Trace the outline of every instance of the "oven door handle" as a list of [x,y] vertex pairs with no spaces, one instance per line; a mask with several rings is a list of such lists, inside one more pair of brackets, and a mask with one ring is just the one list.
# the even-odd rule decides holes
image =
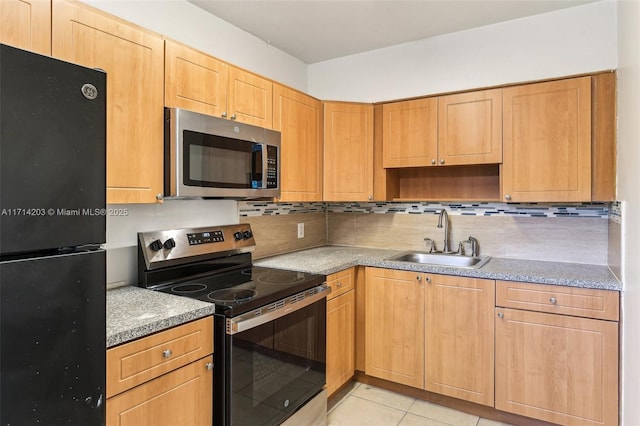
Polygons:
[[226,320],[226,334],[231,335],[245,331],[282,317],[296,311],[304,308],[326,297],[331,291],[331,287],[324,284],[322,285],[263,307]]

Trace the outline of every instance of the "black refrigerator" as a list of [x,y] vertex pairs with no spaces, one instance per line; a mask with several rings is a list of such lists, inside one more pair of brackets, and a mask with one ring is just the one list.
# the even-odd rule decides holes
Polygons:
[[0,44],[0,425],[104,425],[106,305],[106,256],[101,246],[106,238],[106,76],[104,72],[90,69]]

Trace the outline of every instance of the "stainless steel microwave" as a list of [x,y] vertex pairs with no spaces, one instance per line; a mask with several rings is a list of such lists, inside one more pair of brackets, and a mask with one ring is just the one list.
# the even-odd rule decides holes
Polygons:
[[280,133],[275,131],[177,108],[165,108],[165,138],[164,189],[165,197],[203,197],[245,199],[280,196]]

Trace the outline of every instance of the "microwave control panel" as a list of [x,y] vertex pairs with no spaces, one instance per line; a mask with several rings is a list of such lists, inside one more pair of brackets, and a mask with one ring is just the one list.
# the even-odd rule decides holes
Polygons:
[[267,176],[267,188],[278,188],[278,184],[277,180],[278,178],[277,174],[278,166],[278,149],[276,146],[268,145],[267,148],[267,168],[266,172]]

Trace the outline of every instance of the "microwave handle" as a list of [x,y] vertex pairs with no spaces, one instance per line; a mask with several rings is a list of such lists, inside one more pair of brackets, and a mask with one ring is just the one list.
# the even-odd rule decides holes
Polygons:
[[231,335],[245,331],[266,323],[277,319],[308,306],[325,298],[331,291],[331,287],[325,284],[312,289],[313,295],[305,295],[304,299],[300,300],[295,296],[283,300],[282,304],[276,303],[278,307],[266,313],[257,312],[259,309],[226,320],[226,334]]

